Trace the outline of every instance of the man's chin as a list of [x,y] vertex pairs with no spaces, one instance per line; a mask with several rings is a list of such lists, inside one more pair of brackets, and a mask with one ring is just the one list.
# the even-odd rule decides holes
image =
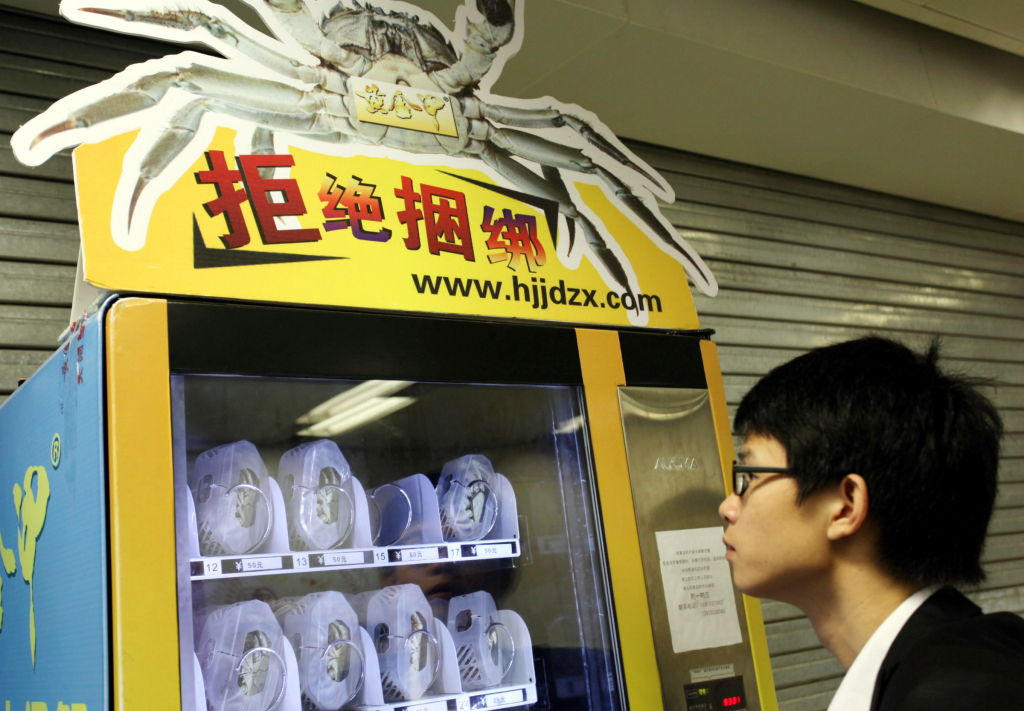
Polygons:
[[765,590],[769,587],[764,580],[752,579],[741,571],[737,572],[735,568],[733,570],[733,582],[736,588],[742,593],[750,597],[766,597]]

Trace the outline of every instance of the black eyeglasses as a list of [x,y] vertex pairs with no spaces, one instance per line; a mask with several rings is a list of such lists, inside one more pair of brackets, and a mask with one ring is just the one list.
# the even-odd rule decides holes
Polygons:
[[776,473],[789,475],[791,472],[789,468],[779,467],[768,467],[749,465],[741,465],[733,461],[732,465],[734,488],[734,493],[738,496],[742,497],[750,485],[750,475],[763,473],[768,474],[774,474]]

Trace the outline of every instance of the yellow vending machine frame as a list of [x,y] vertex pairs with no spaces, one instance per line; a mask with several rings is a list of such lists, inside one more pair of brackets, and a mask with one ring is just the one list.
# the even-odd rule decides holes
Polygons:
[[[169,324],[168,314],[184,304],[159,298],[126,298],[115,302],[106,314],[107,416],[108,420],[113,708],[180,709],[178,618],[178,557],[175,545],[170,378],[174,370],[172,338],[180,340],[185,328]],[[721,472],[729,471],[732,447],[717,349],[704,332],[677,334],[622,332],[616,330],[543,326],[545,330],[575,339],[600,503],[600,510],[627,708],[681,711],[686,707],[666,707],[662,692],[663,684],[689,684],[689,679],[661,678],[652,621],[619,401],[619,390],[632,383],[620,338],[633,342],[632,369],[643,385],[677,378],[656,372],[680,371],[705,384],[714,421]],[[742,596],[745,624],[743,645],[753,664],[758,707],[767,711],[778,709],[759,600]],[[214,311],[234,308],[252,311],[257,321],[274,311],[309,316],[310,309],[208,304]],[[470,328],[482,328],[483,322],[425,318],[407,320]],[[327,319],[345,317],[347,312],[321,311],[315,316]],[[657,357],[673,359],[676,353],[685,360],[658,366]],[[485,324],[513,332],[530,326]],[[722,493],[731,492],[731,482],[723,475]],[[387,320],[386,315],[362,314],[364,319]],[[192,302],[189,308],[202,310],[203,304]],[[207,332],[197,328],[198,339]]]

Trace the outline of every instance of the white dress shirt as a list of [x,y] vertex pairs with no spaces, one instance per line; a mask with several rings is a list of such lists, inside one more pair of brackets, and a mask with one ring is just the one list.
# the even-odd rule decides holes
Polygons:
[[889,617],[877,628],[855,659],[828,707],[828,711],[869,711],[877,677],[883,662],[892,644],[908,620],[930,596],[942,586],[936,585],[920,590],[909,597],[891,613]]

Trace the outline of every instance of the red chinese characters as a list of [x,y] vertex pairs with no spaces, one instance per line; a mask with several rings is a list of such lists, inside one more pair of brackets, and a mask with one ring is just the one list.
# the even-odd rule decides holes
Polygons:
[[352,233],[357,239],[382,242],[388,241],[392,235],[391,230],[383,228],[376,232],[370,232],[363,228],[363,222],[383,222],[384,214],[381,199],[374,196],[375,185],[362,182],[361,178],[353,175],[344,188],[339,184],[336,177],[328,173],[325,178],[318,197],[327,205],[323,209],[323,214],[326,219],[324,226],[325,231],[332,231],[351,228]]
[[[430,255],[453,254],[475,263],[473,231],[479,228],[485,235],[490,264],[504,263],[515,272],[524,262],[528,271],[533,273],[546,264],[546,254],[539,235],[537,217],[529,214],[514,214],[513,210],[484,206],[482,223],[470,223],[466,194],[457,190],[417,182],[403,175],[400,187],[394,187],[395,202],[388,206],[388,196],[375,194],[379,186],[354,175],[344,179],[326,172],[318,196],[322,202],[323,228],[328,233],[349,229],[355,239],[382,243],[390,241],[394,227],[386,227],[386,209],[394,209],[399,223],[405,226],[404,245],[407,250],[419,250],[424,238]],[[307,211],[296,179],[264,177],[269,169],[295,166],[295,159],[290,155],[245,155],[237,157],[235,166],[229,165],[223,151],[209,151],[206,155],[209,169],[196,172],[197,182],[214,186],[218,197],[203,204],[210,217],[224,215],[229,231],[220,237],[230,250],[250,244],[244,205],[249,202],[264,244],[320,241],[320,229],[286,229],[281,218],[305,215]]]
[[395,189],[395,195],[404,201],[404,209],[397,213],[399,221],[407,227],[407,236],[404,240],[405,246],[412,251],[420,248],[420,221],[422,220],[430,255],[439,255],[442,251],[460,254],[468,261],[475,260],[465,195],[459,192],[421,183],[420,192],[416,192],[413,180],[403,176],[402,187]]
[[[296,180],[289,178],[262,178],[259,168],[292,167],[295,159],[290,155],[242,155],[237,160],[240,170],[229,169],[223,151],[208,151],[206,155],[210,170],[196,172],[198,183],[213,184],[219,196],[203,205],[210,217],[224,214],[230,232],[221,238],[229,249],[246,246],[251,241],[242,206],[245,202],[250,201],[263,242],[269,244],[319,241],[321,237],[318,229],[282,229],[277,224],[275,217],[306,215],[306,209]],[[271,201],[270,193],[283,196],[283,200]],[[244,188],[235,188],[237,182],[243,182]]]
[[488,258],[491,263],[508,262],[508,267],[514,271],[518,269],[521,258],[525,259],[528,270],[531,274],[546,263],[546,254],[537,234],[537,222],[535,216],[519,214],[513,216],[512,211],[504,208],[501,218],[492,221],[495,209],[487,205],[484,211],[484,218],[481,227],[491,235],[485,244],[492,250],[502,250],[502,253],[489,253]]

